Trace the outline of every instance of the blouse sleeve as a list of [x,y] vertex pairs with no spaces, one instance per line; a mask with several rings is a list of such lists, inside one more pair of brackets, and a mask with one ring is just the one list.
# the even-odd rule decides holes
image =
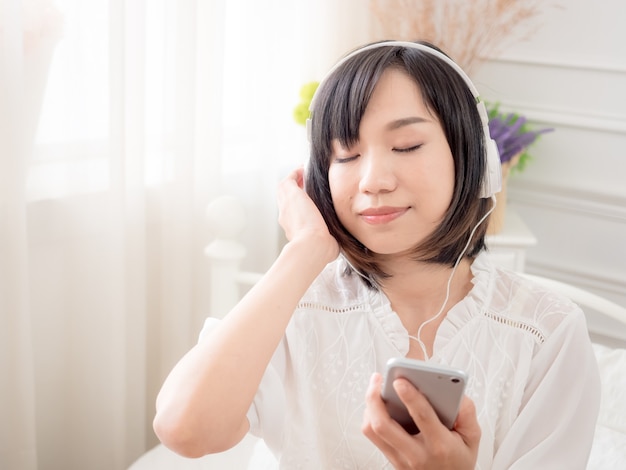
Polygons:
[[534,468],[549,469],[584,469],[590,453],[600,401],[600,383],[598,367],[587,331],[584,314],[578,309],[565,317],[562,322],[541,346],[533,359],[529,378],[517,418],[495,453],[492,470],[518,470]]

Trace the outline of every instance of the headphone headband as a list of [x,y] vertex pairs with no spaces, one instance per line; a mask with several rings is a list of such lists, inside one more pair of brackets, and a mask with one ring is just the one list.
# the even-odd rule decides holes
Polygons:
[[[366,45],[349,53],[343,57],[331,68],[320,82],[317,89],[321,89],[323,84],[332,74],[336,70],[353,57],[358,55],[363,52],[370,50],[386,47],[403,47],[422,51],[437,57],[441,60],[445,62],[457,72],[463,79],[475,98],[479,99],[479,92],[471,80],[459,65],[443,53],[426,45],[419,43],[407,41],[384,41]],[[315,93],[309,105],[309,110],[312,111],[315,100]]]
[[[488,124],[488,114],[484,103],[480,99],[478,90],[469,77],[457,63],[441,52],[424,44],[407,41],[384,41],[366,45],[349,53],[337,62],[320,82],[316,92],[310,102],[309,111],[313,112],[315,102],[318,92],[333,73],[347,61],[362,52],[385,47],[402,47],[421,51],[436,57],[454,69],[463,80],[477,101],[477,109],[481,119],[487,155],[486,167],[480,194],[480,198],[489,198],[501,190],[501,165],[496,143],[491,139]],[[309,141],[311,137],[311,121],[309,117],[306,124]]]

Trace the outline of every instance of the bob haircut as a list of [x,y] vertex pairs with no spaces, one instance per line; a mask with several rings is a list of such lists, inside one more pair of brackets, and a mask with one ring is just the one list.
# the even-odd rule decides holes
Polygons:
[[[451,67],[433,54],[399,45],[391,45],[366,50],[358,53],[343,63],[325,79],[316,94],[311,116],[311,136],[310,158],[306,174],[306,190],[320,211],[331,233],[336,239],[343,253],[354,268],[372,282],[365,282],[373,287],[381,280],[390,276],[376,263],[376,255],[369,250],[341,224],[334,208],[329,185],[328,175],[332,157],[332,141],[336,139],[343,147],[350,147],[359,141],[360,122],[379,79],[384,71],[391,68],[402,71],[412,78],[419,89],[427,109],[436,117],[442,127],[454,159],[455,179],[452,200],[440,224],[424,241],[413,248],[411,255],[414,260],[453,266],[467,244],[472,230],[489,209],[491,202],[479,196],[486,165],[486,152],[483,128],[475,98],[462,77]],[[485,248],[486,221],[477,228],[465,256],[473,257]],[[434,49],[440,50],[427,43],[421,43]]]

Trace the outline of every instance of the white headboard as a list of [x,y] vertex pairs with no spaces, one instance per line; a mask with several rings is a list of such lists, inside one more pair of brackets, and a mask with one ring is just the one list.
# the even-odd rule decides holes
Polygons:
[[244,208],[239,200],[231,196],[222,196],[211,202],[207,209],[207,214],[215,239],[205,247],[205,253],[210,263],[210,292],[211,296],[210,311],[211,316],[221,318],[228,313],[241,297],[242,288],[248,288],[260,279],[263,273],[250,272],[241,270],[241,264],[247,254],[247,250],[243,244],[237,241],[237,238],[245,226],[246,216]]

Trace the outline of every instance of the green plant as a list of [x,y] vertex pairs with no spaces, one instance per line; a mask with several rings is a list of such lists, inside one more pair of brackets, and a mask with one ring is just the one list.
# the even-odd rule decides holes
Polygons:
[[320,83],[316,81],[312,81],[304,84],[300,89],[299,94],[300,100],[293,110],[293,117],[296,123],[302,125],[306,125],[306,122],[310,115],[310,111],[309,109],[311,101]]

